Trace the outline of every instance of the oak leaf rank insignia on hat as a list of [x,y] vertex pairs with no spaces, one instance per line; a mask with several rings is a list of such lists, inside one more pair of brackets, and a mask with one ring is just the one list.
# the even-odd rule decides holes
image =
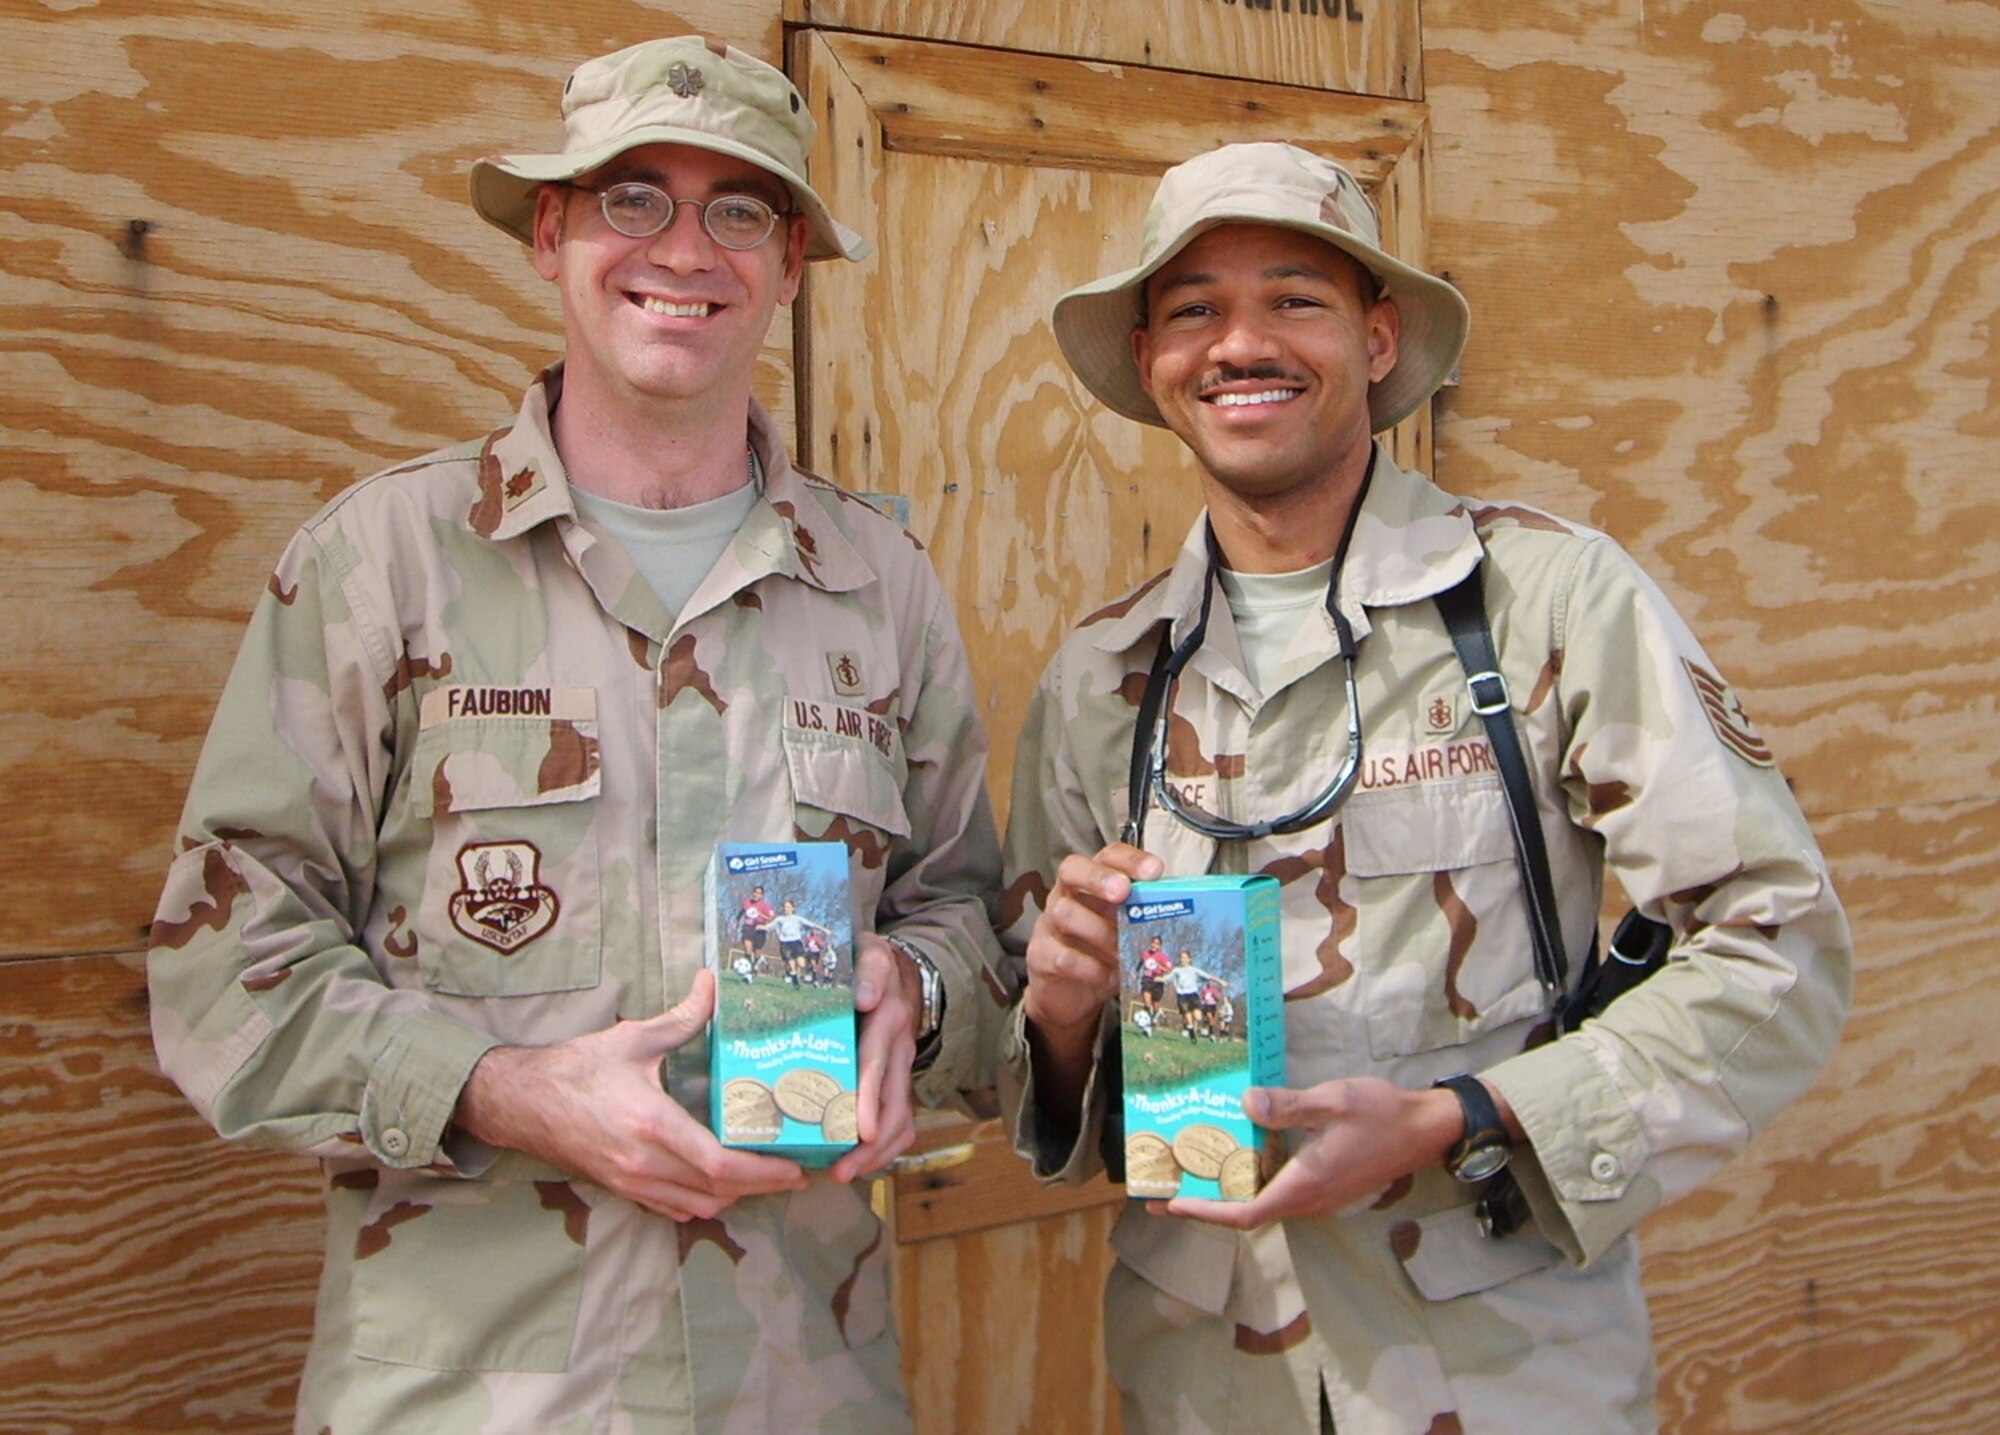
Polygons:
[[685,98],[691,98],[699,93],[704,83],[701,71],[692,69],[684,64],[677,63],[668,70],[667,81],[669,86],[675,94]]

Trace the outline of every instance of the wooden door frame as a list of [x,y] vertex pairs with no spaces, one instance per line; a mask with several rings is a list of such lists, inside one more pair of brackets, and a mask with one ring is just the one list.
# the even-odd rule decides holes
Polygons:
[[[1419,102],[882,35],[796,29],[789,37],[789,65],[819,127],[810,165],[816,188],[840,217],[879,245],[888,242],[890,217],[883,212],[884,165],[892,154],[925,155],[1006,164],[1154,175],[1197,153],[1254,135],[1277,135],[1343,163],[1373,195],[1382,216],[1386,246],[1405,261],[1424,268],[1428,112]],[[1080,1188],[1044,1189],[1012,1150],[999,1120],[930,1119],[914,1154],[899,1165],[886,1206],[899,1242],[927,1240],[1123,1199],[1123,1189],[1099,1178]],[[799,450],[803,464],[855,487],[904,493],[902,475],[877,471],[872,450],[881,422],[863,397],[881,390],[872,375],[896,356],[850,343],[816,350],[810,276],[794,331]],[[1425,471],[1431,452],[1431,411],[1427,404],[1385,437],[1398,464]],[[816,392],[841,394],[839,403],[814,401]],[[963,83],[968,72],[982,76],[975,93]]]

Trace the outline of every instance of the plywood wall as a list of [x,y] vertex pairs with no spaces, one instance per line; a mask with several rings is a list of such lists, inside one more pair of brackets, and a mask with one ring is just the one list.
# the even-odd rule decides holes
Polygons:
[[1425,90],[1433,111],[1432,254],[1469,295],[1475,319],[1462,382],[1439,409],[1437,465],[1449,485],[1525,496],[1607,527],[1634,549],[1696,627],[1776,750],[1830,854],[1859,945],[1855,1016],[1830,1072],[1748,1156],[1650,1225],[1646,1243],[1669,1430],[1972,1433],[2000,1428],[2000,1142],[2000,975],[1992,923],[2000,907],[2000,412],[1993,330],[2000,292],[2000,8],[1939,3],[1520,3],[1426,0]]
[[[1650,1225],[1648,1245],[1668,1430],[1973,1435],[2000,1427],[2000,1108],[2000,968],[1990,930],[2000,895],[2000,409],[1992,333],[2000,286],[2000,6],[1939,0],[1426,2],[1372,1],[1386,21],[1352,44],[1299,30],[1305,8],[1174,0],[1217,63],[1175,57],[1175,68],[1325,84],[1394,62],[1393,96],[1430,106],[1430,254],[1470,295],[1476,323],[1462,383],[1439,407],[1436,466],[1448,485],[1533,499],[1615,531],[1670,591],[1740,687],[1817,822],[1854,916],[1861,954],[1855,1019],[1827,1079],[1743,1161]],[[497,0],[273,7],[237,0],[0,3],[0,445],[0,911],[0,1429],[260,1432],[285,1428],[318,1254],[313,1175],[299,1163],[221,1148],[151,1067],[137,957],[186,775],[245,614],[285,534],[356,474],[493,424],[555,343],[554,307],[509,240],[469,219],[463,167],[484,149],[541,136],[568,61],[655,33],[705,27],[775,60],[785,51],[778,0],[595,0],[531,9]],[[926,1323],[912,1385],[932,1430],[1111,1428],[1086,1357],[1103,1218],[1092,1211],[909,1247],[901,1308]],[[1005,5],[795,4],[794,20],[947,27],[946,40],[1060,50],[1103,64],[1164,63],[1142,8]],[[1036,1299],[1009,1358],[955,1371],[983,1301],[1032,1270],[1071,1300]],[[758,379],[765,403],[791,414],[791,330],[780,326]]]
[[[5,1432],[269,1432],[287,1428],[319,1259],[318,1178],[308,1162],[225,1149],[156,1071],[146,1031],[140,949],[189,772],[250,607],[290,531],[357,476],[500,423],[558,343],[555,304],[515,243],[470,214],[464,170],[479,153],[553,142],[556,95],[574,60],[657,34],[702,28],[775,60],[783,52],[776,5],[732,0],[429,4],[264,5],[241,0],[148,0],[144,4],[8,0],[0,6],[0,445],[0,911],[0,1417]],[[781,324],[768,347],[758,394],[782,415],[790,414],[790,329]]]

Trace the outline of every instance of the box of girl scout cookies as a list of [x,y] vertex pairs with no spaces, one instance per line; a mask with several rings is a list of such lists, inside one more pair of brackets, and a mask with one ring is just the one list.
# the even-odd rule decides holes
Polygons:
[[843,843],[718,844],[708,871],[705,920],[709,965],[716,975],[717,1001],[711,1034],[712,1126],[723,1145],[787,1157],[808,1166],[826,1166],[856,1144],[857,1029],[852,990],[854,950],[850,912],[848,849]]
[[1275,1165],[1276,1139],[1253,1125],[1241,1108],[1248,1087],[1284,1084],[1284,1029],[1278,881],[1270,876],[1212,876],[1137,882],[1120,909],[1119,938],[1126,1187],[1131,1198],[1161,1198],[1184,1195],[1236,1201],[1252,1199]]

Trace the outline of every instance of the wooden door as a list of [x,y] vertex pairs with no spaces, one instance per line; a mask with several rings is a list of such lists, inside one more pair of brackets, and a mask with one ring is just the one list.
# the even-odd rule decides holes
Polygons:
[[[1415,101],[1341,94],[1236,78],[862,34],[807,31],[796,37],[790,62],[821,126],[812,173],[834,212],[872,237],[877,255],[863,266],[816,266],[798,325],[799,435],[806,464],[855,489],[900,496],[955,600],[993,748],[992,789],[1004,821],[1016,735],[1041,669],[1069,624],[1170,564],[1200,504],[1191,462],[1177,439],[1102,410],[1067,369],[1046,320],[1067,288],[1132,263],[1157,174],[1177,161],[1232,139],[1284,138],[1341,159],[1375,195],[1392,249],[1422,265],[1425,108]],[[1108,1263],[1105,1239],[1123,1192],[1100,1181],[1076,1191],[1042,1192],[1008,1149],[997,1120],[929,1127],[921,1144],[936,1156],[894,1180],[898,1302],[919,1429],[1054,1432],[1115,1430],[1117,1416],[1101,1373],[1097,1298]],[[1412,417],[1392,438],[1400,461],[1428,467],[1428,412]]]

